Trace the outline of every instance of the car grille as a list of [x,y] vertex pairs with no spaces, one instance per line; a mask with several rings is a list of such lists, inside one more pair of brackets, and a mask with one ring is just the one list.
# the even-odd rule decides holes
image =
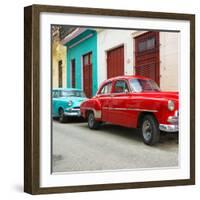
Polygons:
[[80,107],[73,107],[73,109],[80,109]]

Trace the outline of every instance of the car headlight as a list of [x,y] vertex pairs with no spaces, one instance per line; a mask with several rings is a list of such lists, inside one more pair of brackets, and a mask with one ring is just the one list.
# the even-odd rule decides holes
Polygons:
[[175,107],[174,102],[175,101],[169,100],[168,103],[168,109],[171,111],[173,111]]
[[67,102],[67,104],[68,106],[72,106],[73,102],[71,100]]

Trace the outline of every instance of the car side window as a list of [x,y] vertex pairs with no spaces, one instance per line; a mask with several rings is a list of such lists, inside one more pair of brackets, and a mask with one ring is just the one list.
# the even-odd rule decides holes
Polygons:
[[53,98],[58,98],[60,95],[60,91],[55,90],[55,92],[54,90],[52,94]]
[[102,87],[101,92],[100,90],[100,94],[109,94],[111,91],[112,85],[111,81],[110,83],[108,83]]
[[56,89],[55,92],[54,90],[52,94],[53,98],[57,98],[58,96],[58,91]]
[[128,85],[127,85],[126,81],[122,80],[118,80],[120,81],[116,81],[114,87],[114,93],[124,93],[128,91],[129,91]]
[[52,97],[55,98],[55,91],[52,91]]
[[57,97],[61,97],[62,95],[61,96],[62,92],[63,91],[57,91]]

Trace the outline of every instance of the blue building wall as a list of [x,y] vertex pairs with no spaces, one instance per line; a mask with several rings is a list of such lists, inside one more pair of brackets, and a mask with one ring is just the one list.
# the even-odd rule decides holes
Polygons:
[[[95,95],[98,88],[97,81],[97,35],[96,31],[88,29],[87,30],[66,44],[67,48],[67,87],[71,88],[71,60],[75,59],[75,87],[79,89],[83,89],[83,74],[82,65],[83,55],[92,52],[92,95]],[[93,35],[89,38],[88,38],[83,41],[79,41],[82,39],[86,37],[91,34]],[[69,48],[70,46],[76,44],[74,47]]]

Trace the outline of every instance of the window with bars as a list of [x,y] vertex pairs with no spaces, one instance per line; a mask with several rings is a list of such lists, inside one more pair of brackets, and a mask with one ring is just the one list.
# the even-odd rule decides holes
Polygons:
[[139,53],[149,50],[154,49],[156,46],[156,42],[155,37],[150,37],[152,38],[149,38],[145,40],[138,43],[138,51]]

